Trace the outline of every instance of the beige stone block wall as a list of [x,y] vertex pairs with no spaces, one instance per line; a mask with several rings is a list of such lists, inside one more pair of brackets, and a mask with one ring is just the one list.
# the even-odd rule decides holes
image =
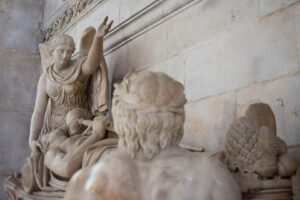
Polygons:
[[36,90],[36,86],[40,72],[40,61],[38,53],[39,31],[39,23],[42,19],[43,7],[43,0],[0,0],[0,28],[1,32],[0,37],[0,111],[0,199],[5,200],[7,197],[3,190],[3,180],[16,171],[19,171],[23,164],[24,158],[30,154],[28,143],[30,120],[34,105]]
[[224,148],[224,144],[226,133],[230,126],[233,122],[235,118],[236,109],[236,96],[235,92],[231,92],[224,94],[206,98],[201,100],[195,101],[189,103],[185,106],[186,116],[185,129],[185,133],[182,142],[184,144],[193,147],[199,147],[204,148],[205,151],[212,151],[221,150]]
[[[65,32],[74,37],[78,44],[81,32],[88,26],[97,26],[106,14],[115,21],[113,30],[129,22],[130,26],[120,29],[119,34],[114,34],[105,40],[105,46],[110,46],[112,41],[126,41],[122,46],[111,52],[107,53],[106,58],[108,65],[111,85],[115,82],[119,82],[127,72],[142,69],[165,72],[183,84],[187,98],[185,132],[183,144],[193,146],[202,147],[208,150],[219,150],[223,148],[226,131],[235,118],[241,115],[250,103],[259,102],[268,103],[274,111],[277,121],[278,135],[285,140],[289,146],[289,150],[296,155],[300,155],[300,134],[299,130],[300,118],[299,92],[300,62],[300,1],[296,0],[195,0],[189,6],[181,5],[182,1],[176,0],[171,3],[163,3],[171,0],[162,1],[159,6],[152,9],[148,14],[135,18],[151,4],[154,0],[109,0],[84,17]],[[157,20],[157,24],[155,24],[132,39],[126,38],[150,18]],[[174,7],[179,5],[183,8],[168,15]],[[159,20],[160,15],[168,17]]]
[[[222,149],[226,132],[234,119],[242,114],[249,104],[256,102],[265,102],[271,106],[276,116],[277,122],[278,135],[286,141],[289,146],[289,150],[296,155],[300,155],[300,106],[299,102],[300,94],[299,85],[300,71],[300,0],[225,0],[193,0],[190,6],[181,5],[181,1],[173,1],[172,4],[163,3],[145,15],[135,18],[151,4],[154,0],[123,0],[119,1],[109,0],[84,17],[65,32],[74,37],[78,45],[79,39],[82,32],[88,26],[97,26],[103,18],[107,15],[114,20],[113,30],[127,23],[131,25],[120,29],[120,34],[114,34],[105,40],[105,46],[110,46],[112,41],[126,41],[122,46],[111,52],[107,53],[106,58],[108,64],[111,90],[113,82],[119,82],[128,71],[144,69],[164,72],[184,84],[187,98],[185,132],[182,144],[203,148],[210,151]],[[131,40],[125,37],[134,31],[150,18],[157,20],[157,23]],[[175,11],[169,16],[173,8],[179,5],[184,8],[179,11]],[[158,19],[160,15],[168,16],[164,19]]]
[[[195,6],[175,16],[159,26],[154,28],[127,44],[128,70],[145,69],[165,72],[181,82],[185,85],[188,102],[186,109],[187,118],[183,143],[188,145],[202,147],[208,150],[214,150],[221,149],[224,141],[224,137],[229,126],[240,111],[241,91],[245,93],[244,97],[245,105],[258,101],[270,104],[276,115],[278,133],[296,153],[300,143],[299,132],[300,118],[296,116],[300,106],[297,102],[300,96],[297,80],[292,86],[284,79],[289,78],[299,78],[299,3],[292,1],[279,3],[268,9],[266,1],[250,1],[246,3],[239,1],[222,2],[218,1],[203,1]],[[294,109],[280,110],[271,103],[270,99],[274,100],[288,98],[287,104]],[[263,84],[270,89],[262,91],[260,98],[256,98],[247,87],[256,87],[256,84]],[[272,86],[273,80],[283,81],[276,86]],[[278,91],[284,91],[289,93],[289,97]],[[114,67],[114,72],[118,73],[118,67]],[[258,90],[251,91],[256,94]]]
[[[297,54],[297,47],[295,41],[295,30],[292,10],[287,9],[286,11],[261,19],[256,20],[239,28],[223,33],[224,34],[208,44],[201,44],[186,52],[187,57],[186,70],[186,84],[187,96],[189,100],[195,100],[229,91],[246,86],[253,83],[271,79],[277,77],[298,71]],[[197,88],[201,86],[201,91]]]

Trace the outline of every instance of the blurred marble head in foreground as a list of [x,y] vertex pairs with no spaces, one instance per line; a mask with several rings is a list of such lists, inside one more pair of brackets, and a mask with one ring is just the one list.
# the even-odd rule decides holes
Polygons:
[[73,176],[66,191],[65,200],[74,199],[129,200],[176,200],[187,199],[194,200],[198,199],[207,200],[240,200],[241,196],[239,187],[230,173],[221,162],[205,153],[191,152],[178,146],[183,135],[184,107],[186,100],[184,93],[184,88],[181,84],[165,74],[158,72],[141,71],[127,75],[120,84],[116,84],[112,104],[112,112],[115,130],[119,136],[118,148],[94,165],[79,171]]
[[115,84],[115,88],[112,105],[112,113],[116,131],[120,137],[119,142],[119,146],[124,146],[132,157],[134,157],[138,151],[142,151],[144,156],[149,159],[150,159],[161,151],[169,146],[178,145],[183,135],[183,125],[185,117],[184,110],[184,105],[186,102],[183,85],[163,73],[156,73],[148,71],[142,71],[134,73],[128,74],[120,84]]

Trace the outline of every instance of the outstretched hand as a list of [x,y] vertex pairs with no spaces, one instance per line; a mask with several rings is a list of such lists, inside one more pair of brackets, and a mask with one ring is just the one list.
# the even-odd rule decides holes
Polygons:
[[108,19],[107,15],[105,18],[98,28],[96,34],[97,37],[104,37],[109,31],[113,23],[112,19],[108,25],[107,23]]

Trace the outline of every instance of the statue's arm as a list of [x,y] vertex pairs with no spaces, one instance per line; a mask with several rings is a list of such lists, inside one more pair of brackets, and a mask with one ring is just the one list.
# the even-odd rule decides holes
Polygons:
[[31,120],[30,131],[29,144],[33,152],[34,150],[35,152],[34,144],[37,140],[38,138],[43,125],[45,113],[48,101],[48,96],[46,90],[46,84],[45,77],[46,76],[42,75],[41,76],[38,83],[37,92],[36,101],[33,113]]
[[81,69],[83,77],[84,76],[88,76],[95,72],[98,68],[100,63],[103,58],[103,39],[104,35],[108,32],[113,22],[112,21],[108,24],[106,24],[108,19],[107,16],[99,27],[96,33],[94,38],[90,49],[88,54],[87,58],[83,64]]

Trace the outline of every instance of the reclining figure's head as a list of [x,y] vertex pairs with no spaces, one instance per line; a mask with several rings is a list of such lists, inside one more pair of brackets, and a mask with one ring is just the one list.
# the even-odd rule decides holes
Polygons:
[[183,135],[184,111],[184,104],[187,102],[184,94],[184,87],[178,82],[163,73],[157,73],[145,71],[138,72],[126,75],[120,84],[115,84],[115,89],[113,99],[112,113],[115,129],[119,136],[119,146],[124,146],[133,158],[138,151],[142,151],[144,157],[150,159],[164,149],[173,145],[178,145]]

